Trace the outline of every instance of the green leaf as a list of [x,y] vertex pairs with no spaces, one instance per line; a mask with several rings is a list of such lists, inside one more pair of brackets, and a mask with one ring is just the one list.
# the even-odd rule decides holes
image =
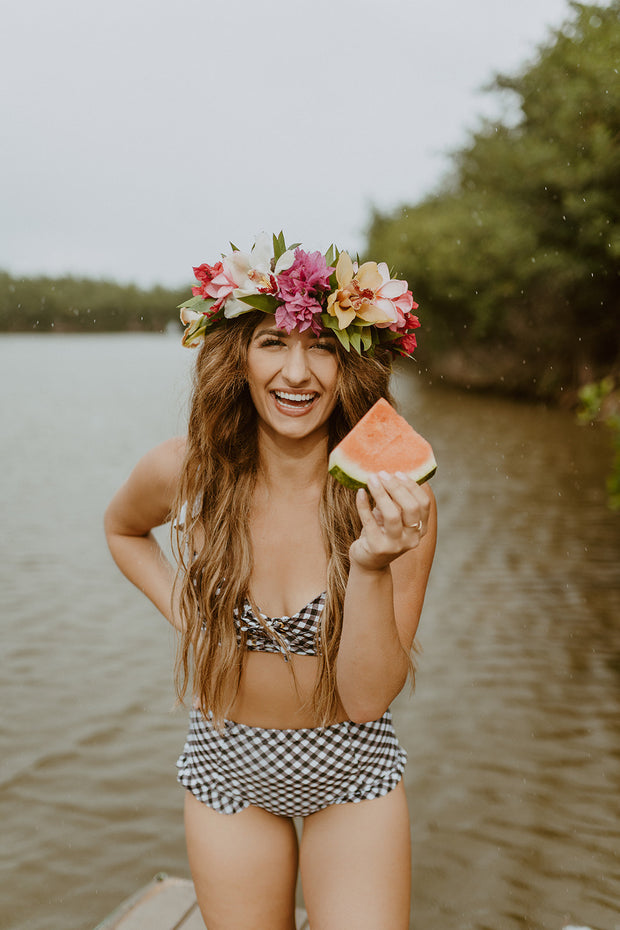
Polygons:
[[233,252],[237,251],[241,251],[239,249],[234,243],[230,242],[230,245],[233,251]]
[[274,259],[276,263],[280,257],[286,250],[285,239],[282,231],[280,231],[279,235],[273,234],[273,241]]
[[178,305],[177,309],[182,309],[186,308],[204,311],[210,308],[215,302],[215,298],[209,298],[205,299],[200,296],[193,296],[182,303]]
[[334,330],[340,330],[338,318],[324,312],[321,316],[321,321],[324,327]]
[[332,244],[329,248],[325,254],[325,260],[328,267],[334,266],[337,260],[335,246]]
[[349,331],[349,339],[351,344],[357,352],[361,355],[362,353],[362,343],[360,331],[356,327],[351,327]]
[[281,302],[277,297],[267,294],[257,294],[253,295],[243,296],[238,299],[249,306],[260,311],[273,314]]
[[339,330],[334,330],[335,334],[348,353],[350,350],[350,341],[346,330]]
[[361,331],[361,340],[364,352],[368,352],[373,345],[372,332],[366,329]]
[[380,335],[378,334],[377,342],[382,342],[384,343],[391,342],[400,338],[404,334],[401,332],[396,332],[389,329],[382,329]]

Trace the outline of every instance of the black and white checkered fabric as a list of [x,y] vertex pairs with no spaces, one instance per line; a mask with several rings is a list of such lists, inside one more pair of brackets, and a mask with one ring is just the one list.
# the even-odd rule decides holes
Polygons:
[[242,615],[235,619],[240,646],[242,632],[246,634],[246,648],[251,651],[282,653],[285,657],[290,653],[301,655],[317,655],[319,622],[324,608],[326,594],[324,591],[291,617],[271,618],[260,612],[260,619],[255,615],[249,601],[245,604]]
[[198,709],[190,712],[190,727],[184,750],[177,762],[178,781],[204,803],[222,813],[231,815],[253,804],[280,816],[306,816],[330,805],[361,801],[385,795],[394,788],[402,777],[407,756],[396,737],[389,710],[377,721],[359,724],[348,721],[321,728],[291,729],[264,729],[227,721],[221,734]]

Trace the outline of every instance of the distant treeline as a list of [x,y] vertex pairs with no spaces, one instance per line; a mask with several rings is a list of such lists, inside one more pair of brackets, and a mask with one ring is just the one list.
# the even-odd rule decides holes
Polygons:
[[452,174],[438,193],[414,205],[406,205],[389,214],[375,212],[369,227],[367,255],[384,257],[409,284],[420,307],[419,357],[433,372],[455,382],[544,398],[575,397],[579,386],[620,372],[620,1],[604,5],[573,3],[569,20],[538,53],[536,60],[516,76],[496,76],[491,89],[510,93],[513,117],[503,122],[486,122],[471,137],[470,144],[454,156]]
[[57,278],[43,277],[23,278],[0,272],[0,332],[54,332],[164,331],[172,322],[180,326],[177,305],[187,298],[189,288],[177,291],[158,287],[146,290],[133,285],[123,285],[107,281],[68,277]]

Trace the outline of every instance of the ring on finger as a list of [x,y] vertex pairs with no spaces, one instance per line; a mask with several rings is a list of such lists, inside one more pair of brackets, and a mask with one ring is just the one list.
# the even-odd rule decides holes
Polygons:
[[422,527],[422,520],[420,519],[419,521],[413,524],[405,524],[405,527],[408,528],[414,529],[418,531],[420,531]]

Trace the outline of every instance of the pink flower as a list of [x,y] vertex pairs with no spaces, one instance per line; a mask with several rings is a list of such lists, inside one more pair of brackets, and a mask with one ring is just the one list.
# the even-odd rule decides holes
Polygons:
[[412,333],[405,333],[402,337],[391,344],[395,349],[405,355],[412,355],[417,345],[417,341],[415,335]]
[[[399,307],[399,319],[388,327],[393,331],[398,332],[416,329],[421,325],[417,316],[409,312],[401,315]],[[411,309],[418,309],[418,304],[411,300]],[[410,290],[407,294],[411,295]]]
[[[383,283],[377,291],[373,304],[384,312],[386,316],[391,315],[393,319],[396,315],[396,320],[390,323],[388,329],[399,329],[408,313],[414,308],[412,293],[407,287],[407,282],[403,280],[390,279],[387,263],[378,263],[377,268],[383,279]],[[377,321],[376,326],[387,325]]]
[[304,295],[315,296],[320,291],[326,291],[330,289],[329,279],[334,269],[327,266],[324,256],[318,251],[309,253],[297,247],[294,254],[294,260],[288,269],[281,271],[278,277],[281,295],[285,301],[293,297]]
[[302,304],[297,304],[290,302],[286,304],[280,304],[275,311],[275,317],[276,327],[290,334],[294,329],[301,333],[310,328],[317,336],[324,330],[320,320],[320,304],[318,312],[312,307]]
[[205,262],[198,267],[194,267],[193,270],[195,277],[200,283],[200,287],[192,286],[192,292],[194,296],[200,296],[206,299],[212,295],[208,293],[206,289],[210,284],[213,278],[222,271],[222,263],[218,262],[215,266],[211,266]]
[[193,296],[200,296],[205,299],[213,297],[216,301],[214,307],[218,309],[235,288],[237,284],[229,278],[224,269],[221,261],[212,266],[204,263],[193,269],[196,279],[201,282],[199,287],[192,287]]
[[[401,337],[390,344],[399,353],[406,356],[412,355],[417,345],[417,340],[412,331],[420,327],[420,323],[418,317],[411,313],[407,313],[401,325],[393,325],[389,328],[396,332],[402,333]],[[417,309],[417,304],[412,302],[413,308]]]
[[294,259],[290,267],[280,272],[278,276],[279,298],[284,302],[276,311],[276,324],[290,333],[295,327],[301,332],[309,328],[318,335],[322,329],[319,318],[323,309],[321,300],[330,287],[329,280],[333,269],[327,266],[324,256],[319,252],[308,253],[298,247],[294,254]]

